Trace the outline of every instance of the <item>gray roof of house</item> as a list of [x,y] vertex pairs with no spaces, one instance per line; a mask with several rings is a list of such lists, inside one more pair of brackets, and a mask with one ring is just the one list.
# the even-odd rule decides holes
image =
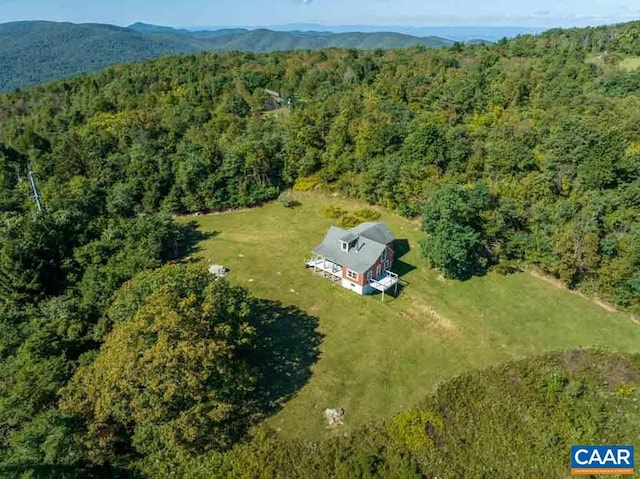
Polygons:
[[[329,230],[322,243],[314,249],[314,253],[322,256],[335,263],[345,266],[354,271],[361,273],[368,271],[380,257],[388,244],[394,240],[394,236],[384,223],[364,223],[350,230],[346,230],[332,226]],[[341,241],[349,241],[344,238],[358,238],[357,244],[347,252],[341,249]]]
[[340,238],[340,240],[345,242],[349,243],[353,241],[357,238],[357,235],[354,234],[348,231],[347,231],[345,235]]
[[361,236],[385,245],[391,243],[395,238],[391,231],[385,223],[381,222],[376,223],[372,222],[366,222],[355,227],[349,230],[350,233],[356,236]]

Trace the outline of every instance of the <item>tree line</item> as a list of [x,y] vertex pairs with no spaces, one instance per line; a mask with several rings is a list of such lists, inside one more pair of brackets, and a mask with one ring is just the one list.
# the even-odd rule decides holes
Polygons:
[[[192,225],[173,222],[171,215],[254,205],[277,198],[283,189],[320,187],[388,207],[408,216],[424,215],[424,256],[450,277],[465,278],[499,264],[533,263],[568,284],[636,312],[640,306],[640,121],[638,73],[620,68],[620,60],[640,54],[640,23],[551,33],[485,45],[382,51],[331,50],[264,54],[209,54],[168,57],[152,62],[111,68],[94,74],[0,96],[0,457],[6,474],[106,476],[164,475],[174,459],[197,468],[199,456],[230,462],[219,467],[253,470],[233,454],[220,456],[305,382],[320,341],[312,319],[299,311],[252,297],[244,290],[215,280],[192,265],[172,265],[189,255],[200,236]],[[374,441],[365,450],[400,452],[389,459],[400,472],[439,470],[437,461],[420,469],[409,449],[439,441],[438,415],[400,418],[395,426],[410,438],[399,450]],[[387,470],[379,453],[366,453],[355,464],[329,461],[344,473]],[[543,391],[566,391],[559,398],[581,397],[583,387],[564,376],[546,378]],[[265,88],[281,91],[293,106],[278,116],[264,112]],[[282,318],[308,326],[295,341],[300,351],[284,344]],[[27,178],[27,164],[37,175],[45,208],[42,214],[36,210]],[[315,447],[332,449],[324,459],[342,457],[336,442],[319,446],[301,445],[297,455]],[[565,436],[560,433],[540,439],[553,450]],[[415,431],[429,422],[434,434],[426,439]],[[266,461],[273,449],[254,443]],[[295,454],[281,459],[294,466],[299,462]],[[206,378],[197,364],[209,364]],[[281,374],[283,365],[296,375]]]
[[[189,213],[252,205],[276,198],[284,188],[312,182],[411,215],[427,213],[457,184],[470,192],[484,190],[484,204],[474,206],[476,238],[470,242],[453,234],[470,265],[445,266],[450,258],[436,258],[438,231],[426,225],[431,239],[425,255],[451,276],[464,277],[479,268],[506,260],[535,264],[569,284],[626,308],[639,308],[638,198],[640,158],[637,73],[619,68],[619,60],[639,53],[638,22],[613,27],[549,32],[536,37],[526,36],[492,45],[461,46],[436,50],[420,48],[385,51],[330,50],[259,55],[247,53],[167,57],[157,61],[108,69],[98,74],[50,84],[0,98],[1,143],[28,159],[43,184],[43,197],[52,199],[68,184],[84,182],[97,192],[99,206],[111,215],[130,218],[141,213]],[[4,210],[24,205],[28,189],[15,162],[3,154],[1,205]],[[267,87],[281,91],[294,104],[289,116],[264,115]],[[444,243],[441,250],[457,250],[457,245]]]

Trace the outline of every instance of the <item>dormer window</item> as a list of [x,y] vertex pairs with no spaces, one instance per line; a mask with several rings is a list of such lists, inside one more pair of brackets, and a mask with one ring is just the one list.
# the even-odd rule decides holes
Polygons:
[[347,235],[340,240],[340,249],[343,251],[347,252],[351,251],[351,248],[355,248],[358,244],[358,236],[354,237],[353,235]]

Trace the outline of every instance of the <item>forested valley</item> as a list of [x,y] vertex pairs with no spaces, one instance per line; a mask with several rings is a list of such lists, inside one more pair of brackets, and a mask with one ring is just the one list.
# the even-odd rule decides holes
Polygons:
[[[118,477],[223,472],[230,477],[255,477],[247,460],[276,461],[261,474],[280,478],[283,465],[298,472],[285,477],[310,477],[328,471],[337,477],[419,477],[432,471],[464,476],[465,464],[439,461],[433,452],[465,441],[453,424],[445,435],[440,425],[457,421],[455,412],[446,417],[436,394],[421,412],[409,412],[351,438],[324,443],[284,445],[269,436],[241,445],[242,438],[292,390],[270,391],[266,385],[277,372],[269,353],[280,316],[307,317],[304,312],[259,298],[186,262],[202,235],[191,225],[174,222],[173,215],[255,206],[278,198],[284,190],[326,189],[423,219],[425,261],[448,277],[463,280],[489,270],[535,266],[573,288],[632,312],[640,311],[640,69],[640,23],[552,32],[484,45],[461,45],[433,50],[419,47],[385,51],[332,50],[262,54],[240,53],[172,56],[149,62],[112,67],[101,72],[0,96],[0,475],[15,477]],[[587,416],[598,426],[624,429],[621,411],[631,411],[631,391],[614,389],[615,402],[601,405],[601,378],[569,367],[561,355],[513,366],[541,411],[551,402],[567,412],[567,425],[587,420],[569,398],[599,413]],[[588,351],[587,358],[604,354],[603,364],[623,365],[630,377],[638,378],[638,359]],[[456,380],[437,393],[446,395],[463,380],[489,389],[498,398],[490,372]],[[38,213],[27,176],[30,167],[38,181],[45,212]],[[560,432],[540,439],[539,450],[560,451]],[[287,105],[265,112],[271,98],[265,89],[280,91]],[[489,474],[483,449],[469,474]],[[546,360],[562,366],[564,374],[549,376]],[[560,474],[554,462],[539,475]],[[427,436],[414,424],[431,423]],[[312,355],[318,343],[305,345]],[[585,426],[583,439],[594,431]]]

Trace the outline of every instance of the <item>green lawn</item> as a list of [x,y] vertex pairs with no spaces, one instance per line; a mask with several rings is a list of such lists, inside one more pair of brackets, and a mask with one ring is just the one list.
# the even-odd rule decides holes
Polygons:
[[286,120],[290,117],[291,111],[288,106],[285,106],[269,111],[262,113],[262,118],[268,118],[278,120]]
[[637,70],[640,66],[640,57],[634,56],[633,57],[629,57],[624,59],[620,61],[619,65],[623,70],[628,71],[628,72]]
[[323,209],[333,204],[352,210],[364,205],[354,201],[312,194],[299,194],[300,208],[286,209],[277,202],[252,210],[195,218],[203,231],[217,233],[201,244],[200,255],[204,263],[220,263],[230,268],[230,281],[246,286],[256,295],[296,306],[318,318],[320,332],[324,335],[320,359],[314,366],[312,379],[268,422],[287,437],[316,438],[336,432],[325,427],[321,413],[326,407],[344,407],[347,414],[342,432],[375,419],[385,417],[415,404],[441,381],[468,370],[547,350],[577,346],[605,345],[615,349],[640,350],[640,327],[625,314],[608,312],[586,299],[526,273],[504,276],[493,274],[463,282],[442,280],[438,272],[427,269],[420,258],[417,243],[422,236],[418,224],[381,210],[382,216],[398,238],[408,240],[412,250],[401,258],[400,269],[411,270],[402,278],[408,283],[399,298],[380,302],[380,296],[361,297],[312,274],[302,264],[333,222],[322,216]]

